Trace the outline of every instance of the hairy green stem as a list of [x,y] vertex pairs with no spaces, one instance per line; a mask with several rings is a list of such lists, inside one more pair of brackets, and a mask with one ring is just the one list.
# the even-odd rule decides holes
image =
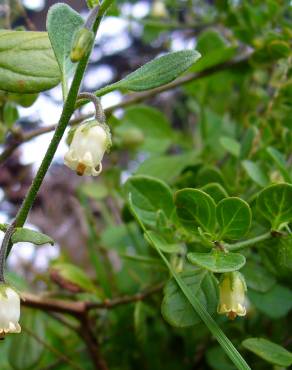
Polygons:
[[[53,137],[41,164],[34,179],[22,204],[16,216],[15,223],[16,227],[22,227],[26,220],[29,212],[36,198],[41,185],[46,174],[50,166],[59,144],[64,134],[65,130],[74,111],[79,90],[88,62],[90,53],[79,62],[65,103],[63,109],[61,116]],[[105,0],[100,7],[93,26],[94,35],[96,35],[98,29],[103,15],[114,0]],[[11,244],[8,251],[9,254],[11,247]]]
[[95,118],[98,122],[103,123],[105,123],[105,115],[100,102],[100,99],[93,94],[94,93],[83,92],[78,95],[78,100],[81,99],[86,99],[90,101],[94,104],[95,110]]
[[9,248],[10,240],[15,230],[15,223],[13,222],[7,229],[1,245],[0,254],[0,283],[5,283],[4,270],[5,266],[5,262],[8,248]]
[[266,240],[271,238],[272,236],[271,232],[267,232],[263,234],[253,238],[240,242],[239,242],[232,244],[224,244],[224,246],[227,250],[232,251],[240,250],[241,249],[252,246],[258,243]]

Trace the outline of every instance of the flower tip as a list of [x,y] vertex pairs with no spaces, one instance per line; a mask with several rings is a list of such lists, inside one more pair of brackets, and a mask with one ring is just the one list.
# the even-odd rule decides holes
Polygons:
[[86,164],[85,166],[83,163],[78,163],[77,167],[76,168],[76,172],[78,176],[83,176],[85,172],[86,168]]

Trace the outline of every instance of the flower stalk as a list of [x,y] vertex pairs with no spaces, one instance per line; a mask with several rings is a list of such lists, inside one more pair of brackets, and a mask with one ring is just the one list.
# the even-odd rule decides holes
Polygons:
[[5,278],[4,274],[5,264],[7,252],[10,242],[10,240],[15,230],[15,223],[13,222],[7,229],[2,242],[0,252],[0,284],[5,283]]

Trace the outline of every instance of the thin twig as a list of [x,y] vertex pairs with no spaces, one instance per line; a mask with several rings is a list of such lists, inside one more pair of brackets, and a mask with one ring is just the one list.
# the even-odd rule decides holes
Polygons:
[[153,294],[162,290],[164,283],[160,283],[152,287],[136,294],[131,296],[126,296],[115,298],[111,300],[106,300],[102,302],[93,302],[77,301],[77,302],[59,299],[47,298],[36,295],[29,293],[23,293],[22,296],[23,300],[22,305],[28,307],[37,308],[46,311],[50,311],[62,313],[66,313],[78,318],[82,317],[85,312],[95,309],[111,309],[117,306],[131,303],[143,300],[147,298]]
[[82,317],[80,321],[80,325],[79,334],[80,336],[84,341],[86,345],[91,358],[96,370],[109,370],[105,360],[104,359],[100,351],[100,346],[98,342],[98,338],[97,338],[93,329],[93,326],[87,313],[85,313]]
[[22,325],[22,329],[39,343],[42,345],[52,353],[58,357],[61,361],[70,365],[72,369],[82,370],[82,368],[78,365],[72,361],[66,356],[58,350],[56,349],[46,342],[41,338],[33,331]]
[[51,312],[52,311],[47,311],[46,314],[53,318],[55,320],[59,322],[71,330],[76,332],[78,330],[78,326],[75,325],[68,321],[64,316],[57,313]]

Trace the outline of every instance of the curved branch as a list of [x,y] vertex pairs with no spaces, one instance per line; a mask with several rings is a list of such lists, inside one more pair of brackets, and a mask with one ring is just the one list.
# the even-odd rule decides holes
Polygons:
[[124,296],[100,302],[72,301],[42,297],[29,293],[23,293],[22,296],[23,300],[21,305],[33,308],[37,308],[41,310],[61,313],[65,313],[69,314],[78,318],[83,317],[84,313],[94,309],[111,309],[117,306],[131,303],[143,300],[156,293],[162,290],[164,282],[153,286],[143,291],[133,295],[129,296]]

